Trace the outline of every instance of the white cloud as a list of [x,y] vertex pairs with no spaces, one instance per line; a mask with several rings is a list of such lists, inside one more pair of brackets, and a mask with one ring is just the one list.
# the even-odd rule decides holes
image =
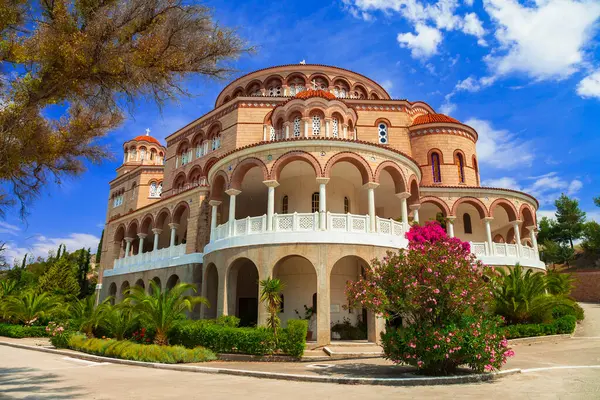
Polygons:
[[542,219],[544,217],[546,217],[550,219],[555,219],[555,210],[539,210],[535,213],[537,214],[537,219],[538,221]]
[[501,55],[489,55],[486,59],[496,75],[505,75],[511,73],[524,73],[538,80],[566,78],[579,69],[585,58],[584,48],[592,36],[595,21],[600,17],[600,3],[594,0],[539,0],[526,6],[514,0],[484,0],[484,7],[496,27],[495,36],[499,43]]
[[411,49],[411,55],[415,58],[422,59],[430,57],[438,52],[438,47],[442,40],[442,31],[452,31],[459,30],[468,35],[475,36],[478,40],[478,44],[485,46],[486,42],[483,38],[486,32],[477,14],[471,13],[461,16],[455,12],[460,5],[458,0],[439,0],[431,4],[424,4],[418,0],[343,0],[343,8],[357,18],[368,20],[372,17],[371,13],[379,11],[388,16],[399,15],[412,23],[417,34],[410,33],[399,33],[398,40],[402,46]]
[[411,54],[413,58],[428,58],[438,52],[438,47],[442,40],[442,36],[439,30],[428,26],[420,23],[415,26],[417,34],[409,33],[399,33],[397,39],[401,46],[411,49]]
[[446,101],[440,106],[440,110],[442,114],[450,115],[457,109],[456,104]]
[[595,97],[600,99],[600,69],[599,69],[582,79],[577,86],[577,94],[584,98]]
[[495,130],[488,121],[472,118],[465,121],[465,124],[471,126],[478,132],[479,138],[477,144],[477,148],[478,158],[482,164],[487,164],[499,169],[508,169],[530,165],[534,158],[530,143],[519,139],[513,134],[506,130]]
[[[552,172],[539,176],[526,178],[524,184],[519,183],[514,177],[504,177],[493,179],[483,180],[482,186],[505,188],[522,191],[531,195],[538,199],[541,205],[546,205],[553,204],[556,199],[563,193],[572,196],[579,192],[583,186],[582,182],[577,179],[569,180],[562,178],[556,172]],[[541,213],[550,213],[549,211],[538,211],[538,216]],[[542,216],[549,216],[549,214],[543,214]],[[554,215],[554,211],[550,214]]]
[[60,244],[65,244],[67,251],[72,252],[82,248],[91,248],[92,252],[96,251],[100,238],[90,234],[82,233],[73,233],[68,236],[61,238],[50,238],[43,236],[34,236],[35,242],[28,247],[19,247],[13,242],[7,242],[5,253],[8,264],[13,265],[14,260],[20,261],[26,253],[31,257],[35,258],[40,257],[47,257],[50,251],[55,252]]
[[9,224],[5,222],[0,221],[0,233],[3,233],[16,236],[20,230],[20,228],[14,225]]
[[509,177],[500,177],[502,178],[484,180],[482,183],[483,186],[488,187],[504,188],[516,190],[521,190],[520,186],[515,178]]
[[474,0],[464,0],[464,3],[468,6],[473,6],[474,2]]

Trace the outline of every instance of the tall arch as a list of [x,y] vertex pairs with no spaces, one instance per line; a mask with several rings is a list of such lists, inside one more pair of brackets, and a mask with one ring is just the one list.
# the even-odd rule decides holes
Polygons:
[[213,200],[217,200],[221,201],[223,199],[223,195],[228,186],[228,179],[227,175],[224,171],[220,170],[214,176],[211,184],[210,199]]
[[489,212],[489,216],[494,218],[494,210],[496,206],[503,208],[506,212],[509,218],[509,221],[513,221],[517,219],[518,214],[516,209],[513,204],[509,201],[505,199],[497,199],[490,205]]
[[284,154],[277,159],[273,165],[271,169],[270,177],[274,180],[278,180],[282,170],[288,164],[294,161],[301,161],[305,162],[310,165],[313,169],[317,177],[321,177],[322,175],[321,165],[315,157],[309,153],[303,151],[297,150],[299,151],[292,151]]
[[251,157],[245,159],[236,166],[233,172],[231,180],[231,188],[240,190],[244,177],[249,170],[255,167],[257,167],[261,169],[263,176],[263,180],[268,180],[269,174],[266,165],[259,159],[255,157]]
[[234,315],[240,319],[240,326],[255,326],[258,322],[259,292],[258,282],[259,276],[259,272],[257,264],[249,258],[242,257],[235,260],[228,266],[226,274],[228,315]]
[[460,204],[466,203],[472,205],[478,212],[481,219],[485,218],[488,214],[488,211],[484,203],[480,200],[476,198],[472,197],[462,197],[455,202],[452,208],[452,215],[456,215],[457,210]]
[[420,199],[420,203],[421,205],[429,203],[432,204],[436,205],[442,212],[443,216],[446,217],[450,215],[450,210],[448,206],[443,200],[438,197],[434,196],[426,196]]
[[388,160],[380,164],[377,168],[375,174],[375,182],[380,183],[381,174],[384,170],[389,173],[394,181],[396,193],[408,192],[408,190],[404,176],[400,167],[394,162]]
[[372,171],[370,166],[365,159],[361,156],[355,153],[351,152],[343,152],[335,155],[329,159],[325,167],[324,176],[326,177],[330,177],[331,170],[336,163],[343,162],[348,162],[353,165],[357,168],[361,175],[363,185],[367,183],[372,181],[373,177]]

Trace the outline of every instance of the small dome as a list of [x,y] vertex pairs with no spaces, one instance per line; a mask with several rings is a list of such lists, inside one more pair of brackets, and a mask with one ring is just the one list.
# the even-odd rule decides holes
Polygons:
[[423,114],[425,115],[420,115],[415,118],[411,125],[412,126],[424,124],[435,123],[460,123],[459,121],[446,115],[442,114]]
[[332,100],[337,99],[335,95],[329,92],[322,90],[307,90],[298,93],[293,97],[301,99],[306,99],[314,97],[318,97],[330,100]]
[[151,136],[147,135],[141,135],[136,137],[132,140],[137,141],[144,141],[156,144],[160,146],[162,146],[162,144],[155,138]]

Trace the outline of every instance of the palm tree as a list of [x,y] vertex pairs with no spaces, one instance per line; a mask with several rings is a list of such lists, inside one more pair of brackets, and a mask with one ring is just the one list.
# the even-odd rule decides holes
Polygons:
[[561,273],[555,270],[548,270],[545,278],[546,282],[546,287],[549,294],[556,295],[568,296],[572,290],[574,286],[574,279],[572,275],[567,273]]
[[0,299],[7,296],[11,295],[12,293],[16,291],[18,284],[17,280],[11,279],[8,279],[0,281]]
[[47,293],[37,293],[31,289],[20,294],[7,297],[4,302],[4,313],[10,318],[27,325],[31,325],[40,318],[49,317],[62,313],[61,307],[62,305],[57,298]]
[[190,291],[196,292],[195,285],[184,283],[180,283],[176,285],[171,289],[161,290],[160,286],[154,281],[150,281],[150,293],[146,293],[143,288],[136,286],[127,290],[127,295],[123,303],[131,307],[138,312],[141,319],[149,328],[154,328],[156,332],[154,343],[160,345],[168,345],[168,340],[167,333],[178,321],[185,317],[185,311],[191,311],[198,304],[210,305],[204,297],[183,294]]
[[284,287],[284,285],[280,279],[267,277],[269,278],[260,281],[261,290],[260,297],[260,301],[266,304],[267,309],[269,316],[267,320],[267,327],[273,330],[276,339],[277,336],[277,331],[280,326],[280,320],[277,314],[280,312],[282,299],[280,294]]
[[93,330],[104,321],[110,304],[112,297],[107,298],[96,307],[95,300],[95,295],[91,295],[85,298],[76,300],[73,304],[70,305],[69,310],[74,328],[86,334],[88,338],[93,338]]
[[495,307],[496,313],[506,318],[507,322],[511,324],[529,322],[536,320],[546,319],[554,306],[560,306],[573,307],[573,301],[561,296],[548,295],[546,292],[546,284],[544,274],[540,272],[535,272],[531,269],[524,271],[523,267],[518,264],[507,273],[505,270],[500,270],[500,279],[494,288]]
[[107,304],[102,317],[102,323],[108,330],[111,336],[118,340],[123,340],[126,332],[135,324],[137,323],[140,317],[133,308],[129,307],[123,302],[116,305]]

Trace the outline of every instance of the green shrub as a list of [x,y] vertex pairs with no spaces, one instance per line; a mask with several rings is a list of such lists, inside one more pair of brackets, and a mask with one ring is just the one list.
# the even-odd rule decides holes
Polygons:
[[3,336],[13,338],[38,337],[46,337],[50,335],[46,331],[46,327],[42,326],[26,326],[0,323],[0,336]]
[[576,325],[576,317],[573,315],[566,315],[550,323],[528,324],[518,324],[505,327],[505,335],[510,339],[551,335],[562,334],[570,334],[574,332]]
[[46,328],[46,330],[50,336],[50,341],[53,346],[58,349],[63,348],[68,348],[69,340],[73,332],[69,331],[60,323],[50,322]]
[[238,353],[254,355],[263,355],[272,354],[275,349],[275,341],[272,331],[260,327],[256,328],[238,328],[227,326],[218,325],[214,322],[201,320],[186,324],[180,324],[171,329],[169,333],[169,339],[172,344],[180,345],[190,348],[201,346],[207,347],[217,353]]
[[287,320],[287,328],[281,329],[278,338],[278,344],[281,351],[288,355],[299,358],[303,355],[305,348],[307,331],[308,329],[308,321],[304,320]]
[[187,349],[181,346],[166,346],[138,344],[130,341],[120,341],[109,339],[88,339],[84,336],[80,335],[73,335],[69,341],[69,347],[74,350],[96,355],[114,358],[137,361],[164,363],[169,364],[199,362],[211,361],[216,359],[215,353],[203,347],[196,347],[192,349]]
[[584,318],[584,311],[582,307],[577,303],[573,303],[573,305],[568,307],[561,306],[557,306],[552,309],[552,318],[555,320],[567,315],[571,315],[575,316],[577,321],[582,321]]
[[238,327],[240,322],[239,318],[235,316],[224,315],[219,317],[213,322],[218,325],[230,327]]

